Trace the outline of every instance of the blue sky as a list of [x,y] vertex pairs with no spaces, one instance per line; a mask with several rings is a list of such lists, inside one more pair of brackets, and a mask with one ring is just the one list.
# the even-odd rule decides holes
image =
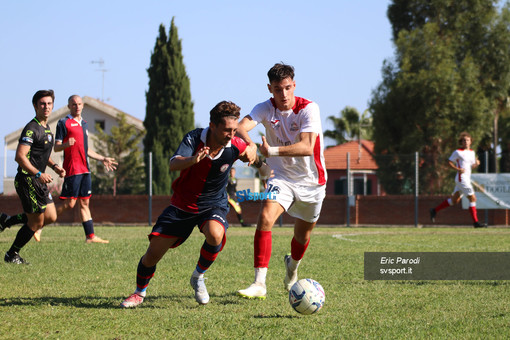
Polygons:
[[[55,110],[66,105],[66,97],[75,93],[100,99],[103,95],[102,76],[99,65],[90,62],[104,60],[104,98],[106,102],[142,120],[145,116],[145,93],[148,88],[147,70],[160,23],[168,30],[173,16],[182,42],[184,61],[190,81],[196,125],[207,126],[208,112],[220,100],[230,100],[242,107],[242,115],[248,114],[254,105],[269,98],[266,73],[273,64],[282,61],[296,67],[296,95],[313,100],[320,105],[324,130],[333,128],[326,118],[331,115],[337,115],[346,106],[354,106],[361,112],[366,109],[372,92],[381,81],[381,70],[384,60],[393,58],[394,50],[391,40],[391,27],[386,15],[389,0],[370,0],[358,1],[338,0],[309,2],[300,0],[290,1],[183,1],[161,0],[132,1],[48,1],[1,1],[0,44],[2,122],[0,132],[2,137],[24,126],[34,115],[31,99],[36,90],[52,88],[56,92]],[[2,146],[0,156],[5,156]]]

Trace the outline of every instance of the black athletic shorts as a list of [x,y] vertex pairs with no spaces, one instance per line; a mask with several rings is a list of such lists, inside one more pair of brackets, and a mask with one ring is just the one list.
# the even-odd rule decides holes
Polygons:
[[16,191],[21,201],[24,213],[44,213],[48,204],[53,203],[52,196],[47,185],[42,183],[33,176],[29,176],[18,173],[15,178],[14,184],[15,184]]
[[168,206],[159,217],[150,234],[149,235],[149,240],[152,236],[171,237],[177,237],[178,241],[171,248],[179,247],[191,234],[195,226],[198,226],[201,231],[204,224],[210,220],[214,220],[223,225],[225,232],[228,228],[227,216],[229,209],[227,208],[215,207],[199,213],[192,213],[181,210],[173,206]]

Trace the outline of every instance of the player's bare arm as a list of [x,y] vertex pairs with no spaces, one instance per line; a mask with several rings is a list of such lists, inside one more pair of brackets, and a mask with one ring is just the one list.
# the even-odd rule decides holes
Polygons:
[[[31,163],[27,155],[30,151],[31,147],[27,145],[18,144],[15,157],[15,161],[26,171],[31,175],[37,175],[40,171],[35,167]],[[42,183],[51,183],[53,179],[52,179],[51,175],[45,173],[41,173],[37,179]]]
[[91,149],[88,149],[87,155],[91,158],[102,162],[105,167],[106,171],[112,171],[117,169],[116,166],[118,166],[118,162],[116,162],[114,158],[110,157],[103,156],[99,154]]
[[75,143],[75,139],[74,137],[70,137],[66,143],[62,143],[62,141],[55,141],[54,150],[55,152],[59,152],[64,150],[65,149],[74,145]]
[[48,164],[49,167],[58,175],[62,178],[65,177],[66,171],[50,158]]
[[457,167],[454,162],[450,161],[448,161],[449,166],[455,170],[456,171],[460,173],[464,173],[465,170],[462,168]]
[[301,132],[300,135],[300,141],[294,144],[289,145],[285,146],[270,146],[264,136],[262,138],[262,144],[260,147],[260,151],[263,155],[267,157],[278,156],[308,156],[313,155],[313,151],[315,146],[315,142],[317,137],[317,133],[307,132]]
[[249,115],[244,117],[238,125],[236,135],[241,138],[247,143],[247,147],[245,151],[247,159],[249,165],[253,164],[257,158],[257,147],[255,143],[250,139],[248,132],[254,128],[257,124]]
[[195,164],[196,164],[209,155],[210,149],[209,147],[203,147],[194,155],[189,157],[177,156],[170,160],[170,171],[176,171],[185,169]]
[[[252,163],[250,164],[253,165],[259,171],[261,180],[262,179],[266,179],[273,175],[271,174],[273,173],[269,166],[264,162],[256,155],[256,160]],[[244,162],[248,162],[248,159],[246,153],[247,153],[245,148],[245,150],[243,153],[239,155],[239,159]]]

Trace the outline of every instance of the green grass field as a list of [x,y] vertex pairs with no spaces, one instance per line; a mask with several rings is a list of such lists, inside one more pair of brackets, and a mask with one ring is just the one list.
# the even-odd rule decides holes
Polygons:
[[[510,285],[508,281],[364,281],[364,252],[415,251],[497,252],[510,250],[510,229],[503,228],[479,230],[464,228],[316,228],[306,255],[300,267],[300,278],[310,277],[320,282],[326,291],[326,304],[317,315],[303,316],[291,309],[282,281],[284,274],[283,255],[289,251],[292,229],[275,227],[273,233],[273,254],[268,275],[268,298],[264,301],[243,300],[234,295],[237,290],[248,286],[253,280],[253,228],[229,228],[226,247],[206,275],[211,301],[207,306],[200,306],[195,302],[189,278],[196,264],[204,237],[196,230],[187,242],[180,247],[169,251],[160,263],[147,291],[147,298],[139,308],[126,310],[119,308],[120,302],[134,291],[136,267],[148,244],[149,227],[96,227],[97,235],[110,240],[110,244],[85,244],[82,227],[49,226],[44,230],[40,244],[33,240],[23,249],[21,255],[32,264],[27,266],[0,263],[0,339],[195,339],[334,339],[383,338],[387,339],[430,338],[469,339],[508,338],[510,333]],[[2,256],[10,246],[18,229],[14,227],[0,234],[0,249]]]

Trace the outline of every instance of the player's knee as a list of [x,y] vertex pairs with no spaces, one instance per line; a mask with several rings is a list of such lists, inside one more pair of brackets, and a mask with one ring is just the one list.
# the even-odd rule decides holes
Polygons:
[[80,207],[83,208],[88,209],[89,207],[89,201],[91,200],[87,199],[81,199],[79,200],[80,204]]
[[57,211],[55,208],[54,204],[50,204],[52,205],[48,205],[47,209],[45,210],[42,222],[41,228],[45,225],[47,225],[56,222],[58,214],[57,215]]
[[207,243],[208,243],[215,246],[219,245],[223,242],[224,238],[224,231],[221,227],[221,229],[217,228],[210,228],[208,233],[206,235]]
[[262,211],[260,215],[259,214],[258,227],[261,230],[271,230],[272,227],[276,220],[276,218],[270,213],[266,211]]
[[56,213],[55,215],[51,215],[45,218],[45,222],[44,225],[52,224],[52,223],[56,222],[57,218],[57,217]]
[[149,248],[146,253],[142,258],[142,264],[146,267],[152,267],[156,265],[162,257],[163,255],[159,252],[150,251],[152,250]]

